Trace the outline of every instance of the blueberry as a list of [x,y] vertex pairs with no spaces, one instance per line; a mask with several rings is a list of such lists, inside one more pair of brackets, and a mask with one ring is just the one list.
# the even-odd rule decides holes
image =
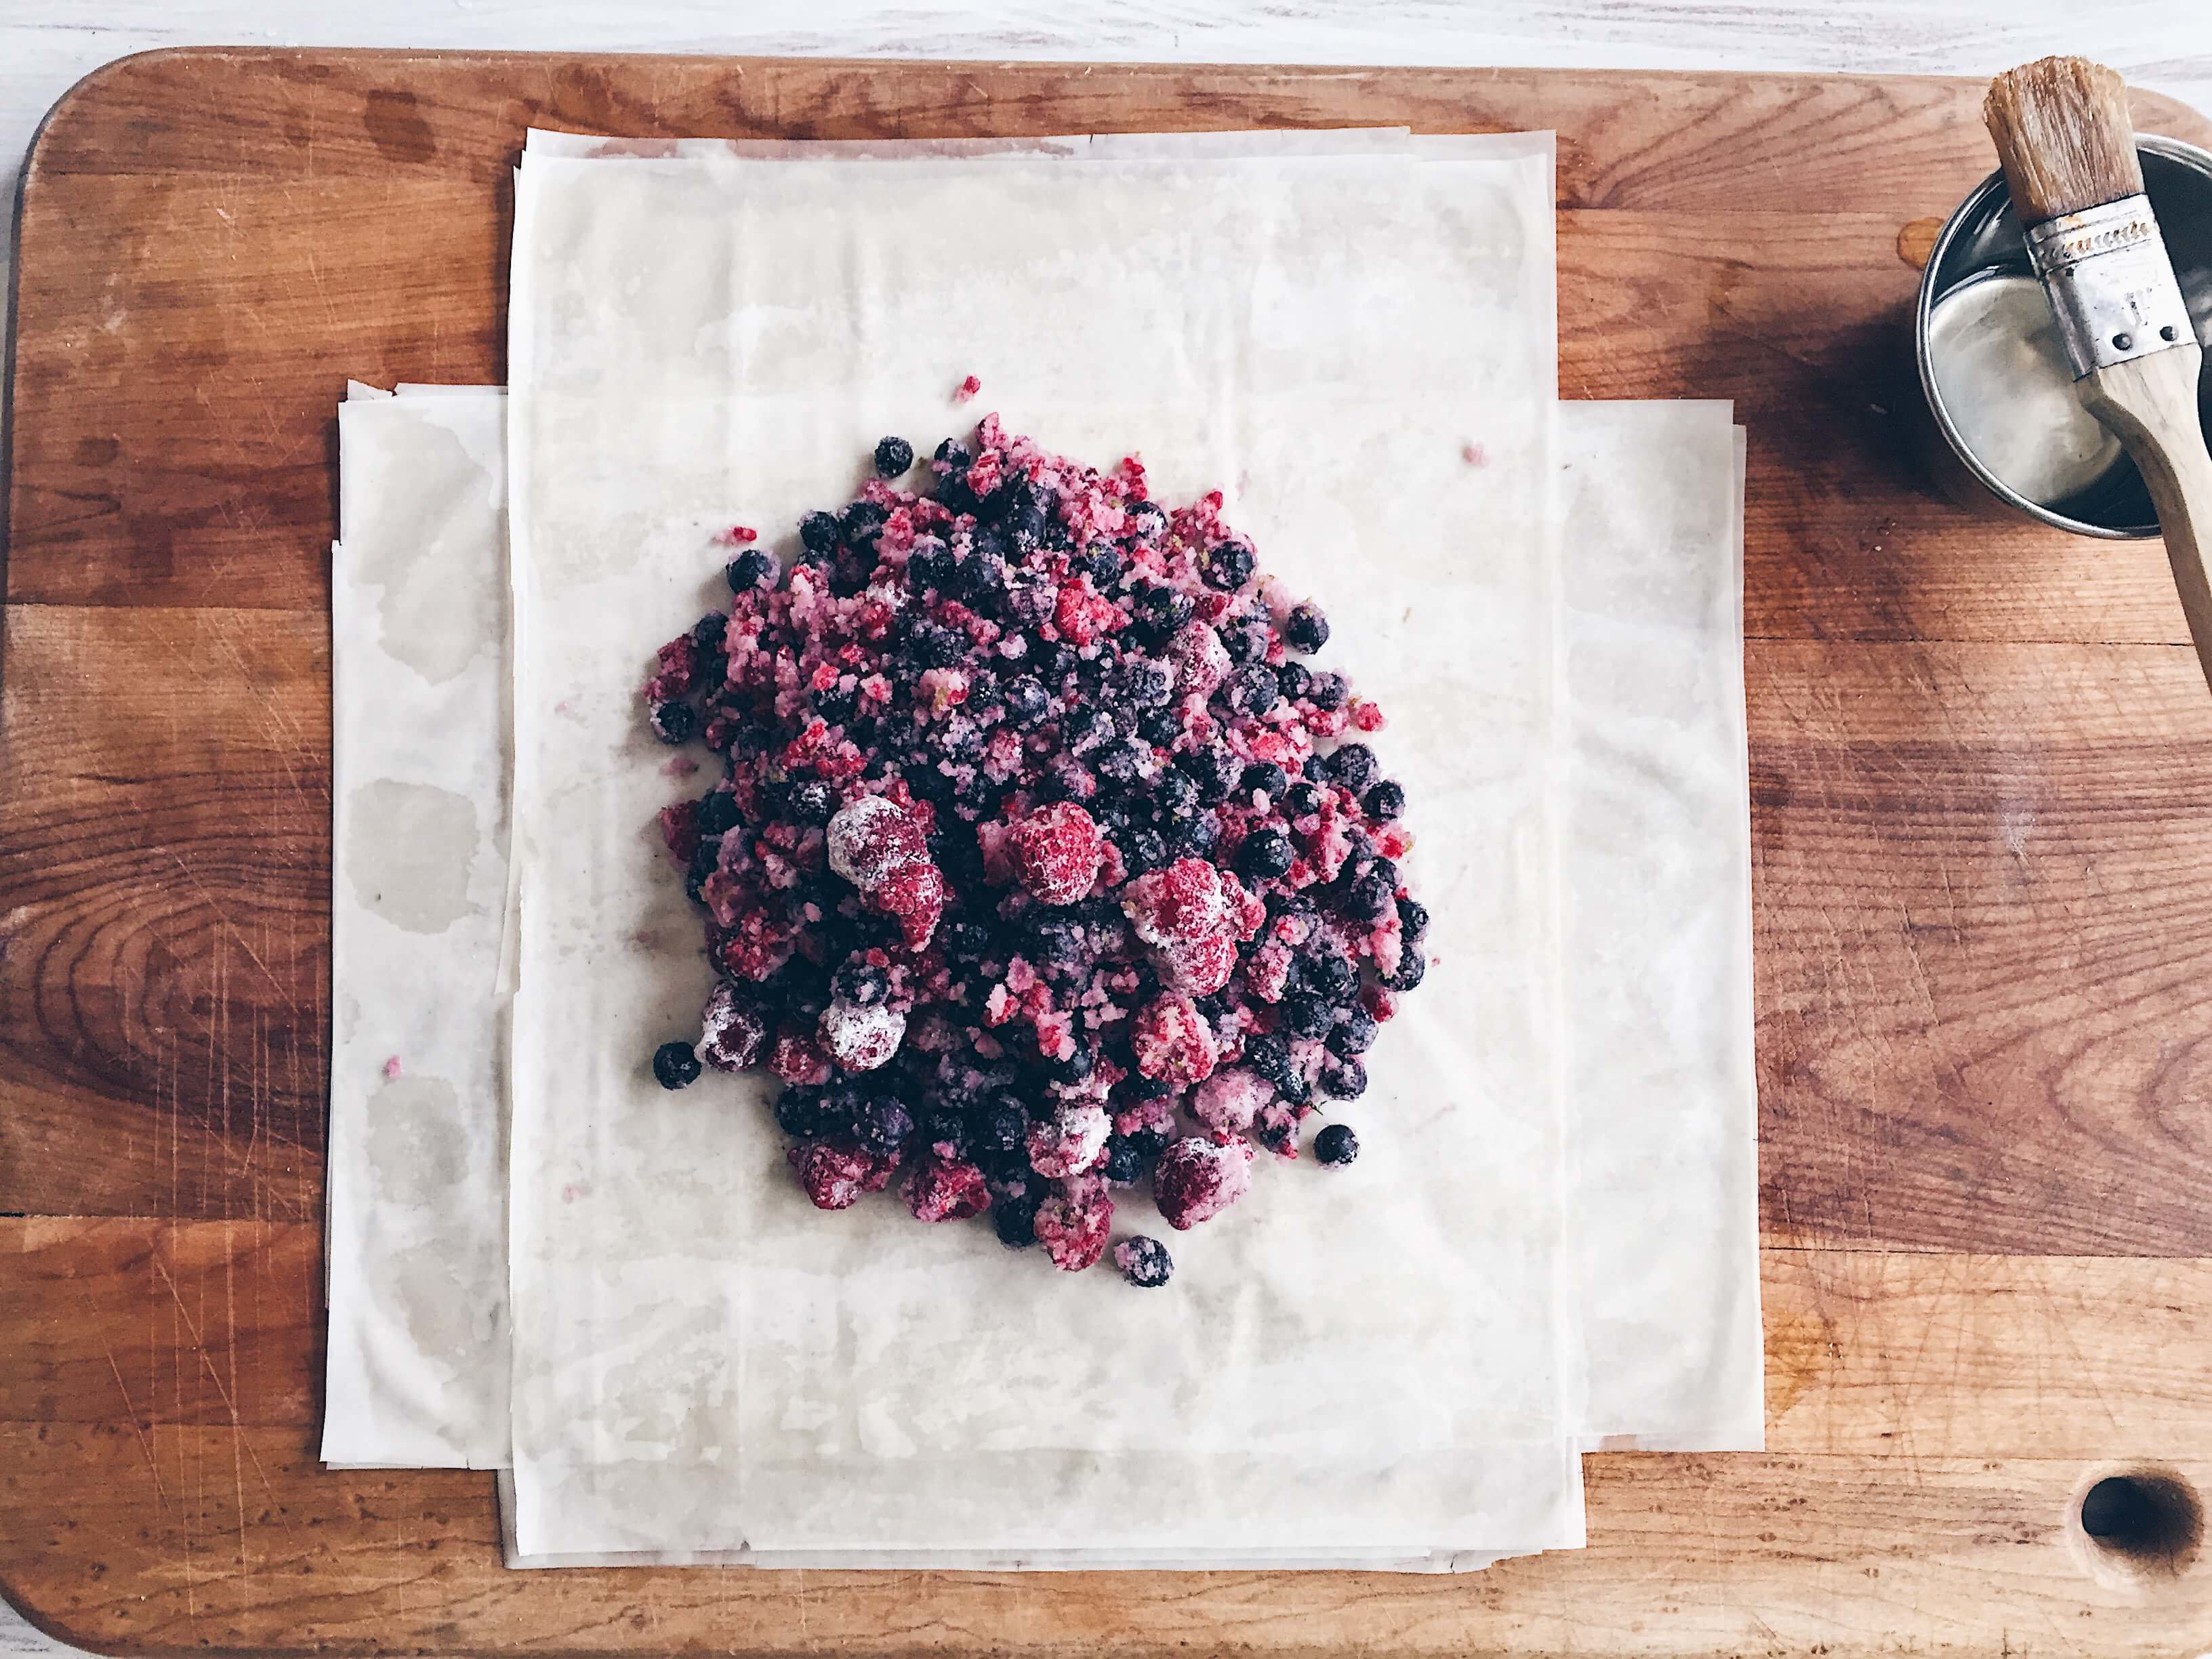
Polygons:
[[988,1150],[1009,1152],[1024,1147],[1030,1122],[1030,1115],[1017,1097],[1002,1093],[989,1098],[976,1111],[974,1122],[974,1138],[978,1145]]
[[1063,746],[1072,752],[1081,754],[1100,746],[1115,738],[1115,729],[1111,717],[1097,708],[1084,708],[1071,711],[1060,722]]
[[672,702],[653,705],[649,711],[648,723],[655,736],[665,744],[679,745],[691,740],[698,732],[700,722],[697,710],[688,703]]
[[773,556],[763,550],[748,547],[731,560],[725,568],[726,581],[733,593],[740,593],[754,590],[772,582],[777,572],[777,564]]
[[1149,500],[1139,500],[1127,505],[1126,510],[1133,536],[1140,542],[1156,542],[1168,527],[1168,516],[1163,509]]
[[1349,699],[1349,687],[1343,676],[1334,673],[1322,673],[1314,676],[1307,697],[1316,708],[1327,712],[1342,709]]
[[919,584],[924,586],[943,588],[952,577],[956,568],[956,559],[951,550],[941,543],[933,541],[918,542],[910,552],[906,568],[909,586]]
[[1172,1122],[1160,1122],[1143,1125],[1122,1139],[1129,1145],[1137,1148],[1141,1157],[1148,1158],[1156,1157],[1176,1138],[1177,1132]]
[[1322,612],[1310,604],[1302,604],[1293,608],[1285,620],[1282,629],[1286,643],[1293,649],[1308,655],[1317,651],[1329,640],[1329,625]]
[[1210,805],[1224,800],[1233,792],[1242,775],[1243,764],[1235,754],[1224,744],[1213,744],[1176,757],[1176,765],[1192,779],[1198,788],[1200,801]]
[[831,514],[817,511],[806,514],[800,521],[799,534],[802,544],[808,552],[825,556],[833,552],[841,538],[842,530],[837,518]]
[[1043,1069],[1056,1082],[1071,1085],[1079,1084],[1088,1079],[1094,1070],[1095,1060],[1090,1049],[1078,1046],[1065,1058],[1046,1060]]
[[1366,865],[1362,873],[1373,875],[1382,880],[1395,890],[1398,884],[1400,872],[1395,861],[1386,857],[1376,856]]
[[1286,1046],[1280,1037],[1262,1032],[1250,1036],[1244,1041],[1243,1062],[1267,1081],[1279,1089],[1294,1074],[1293,1065]]
[[1425,975],[1426,962],[1425,954],[1418,949],[1407,949],[1402,953],[1398,971],[1395,974],[1384,976],[1382,982],[1389,989],[1400,992],[1409,991],[1419,987]]
[[1334,1167],[1348,1165],[1356,1159],[1358,1151],[1358,1137],[1347,1124],[1332,1123],[1322,1129],[1315,1139],[1314,1148],[1317,1159],[1325,1165]]
[[872,538],[888,518],[887,510],[876,502],[857,499],[847,507],[841,516],[841,526],[845,540],[855,546],[861,546]]
[[1090,550],[1083,562],[1095,587],[1102,592],[1109,592],[1119,582],[1127,566],[1120,551],[1109,544],[1097,544]]
[[1289,837],[1275,829],[1261,829],[1248,836],[1239,848],[1237,861],[1238,870],[1247,875],[1261,879],[1279,876],[1289,869],[1296,855]]
[[972,463],[972,456],[965,445],[955,439],[948,437],[941,441],[933,453],[933,459],[938,462],[945,464],[955,470],[963,470]]
[[1049,695],[1043,684],[1033,676],[1020,675],[1007,682],[1005,688],[1005,698],[1007,717],[1018,726],[1030,726],[1044,717],[1049,708]]
[[908,441],[896,436],[886,436],[878,441],[873,452],[874,469],[879,476],[887,479],[897,477],[909,470],[914,464],[915,452]]
[[1323,1065],[1319,1079],[1320,1092],[1334,1100],[1348,1101],[1359,1097],[1368,1087],[1368,1077],[1363,1063],[1357,1058],[1334,1056]]
[[1407,941],[1418,940],[1426,933],[1430,921],[1429,913],[1425,906],[1410,897],[1398,899],[1397,905],[1402,936]]
[[1314,677],[1304,665],[1294,661],[1283,663],[1275,672],[1280,696],[1286,701],[1295,701],[1308,696],[1312,687]]
[[1346,912],[1356,921],[1370,923],[1381,921],[1391,909],[1394,897],[1391,884],[1377,874],[1370,872],[1358,878],[1352,885],[1345,901]]
[[865,1100],[854,1114],[853,1127],[855,1137],[865,1149],[886,1157],[902,1147],[913,1132],[913,1121],[906,1108],[897,1100],[884,1095]]
[[1291,786],[1282,798],[1280,804],[1282,811],[1288,818],[1296,819],[1318,812],[1322,800],[1319,792],[1312,784],[1301,782]]
[[1293,1069],[1291,1073],[1276,1085],[1278,1094],[1283,1101],[1292,1105],[1304,1104],[1310,1100],[1311,1093],[1310,1086],[1301,1072]]
[[1348,1058],[1364,1053],[1374,1042],[1378,1031],[1376,1022],[1364,1009],[1354,1007],[1345,1012],[1325,1040],[1331,1053]]
[[1139,1103],[1164,1098],[1174,1091],[1172,1086],[1166,1082],[1138,1075],[1131,1075],[1120,1086],[1120,1093],[1129,1100]]
[[1207,550],[1199,561],[1200,574],[1209,586],[1234,592],[1251,578],[1255,562],[1253,550],[1239,542],[1224,541]]
[[833,685],[827,690],[812,693],[811,701],[814,713],[829,724],[842,725],[852,720],[857,707],[857,692]]
[[1171,635],[1188,623],[1194,613],[1194,602],[1190,597],[1170,587],[1156,586],[1141,589],[1136,597],[1137,617],[1161,635]]
[[1034,1198],[1025,1196],[1018,1198],[1001,1198],[993,1206],[992,1215],[994,1230],[1001,1243],[1010,1249],[1025,1248],[1035,1243],[1034,1225],[1039,1202]]
[[1192,811],[1200,804],[1200,787],[1183,766],[1192,757],[1178,757],[1176,766],[1163,770],[1153,785],[1155,799],[1161,811],[1170,815],[1182,815]]
[[739,813],[733,795],[727,791],[718,789],[700,799],[696,810],[696,822],[702,836],[719,836],[735,828],[739,820]]
[[1140,1179],[1145,1170],[1146,1161],[1146,1153],[1134,1141],[1115,1135],[1108,1142],[1103,1172],[1110,1183],[1116,1185],[1130,1185]]
[[1116,688],[1119,696],[1138,709],[1157,708],[1169,702],[1173,692],[1173,677],[1166,664],[1142,658],[1126,659],[1117,677]]
[[702,1075],[702,1066],[691,1045],[679,1040],[662,1044],[654,1053],[652,1064],[654,1077],[665,1089],[676,1090],[687,1087]]
[[1140,716],[1137,731],[1147,744],[1158,748],[1170,746],[1181,733],[1180,720],[1174,710],[1168,708],[1149,710]]
[[1310,919],[1317,916],[1318,909],[1315,901],[1305,893],[1293,890],[1278,890],[1267,894],[1265,902],[1270,916]]
[[1093,758],[1093,768],[1103,781],[1125,787],[1135,782],[1140,775],[1144,762],[1149,756],[1149,750],[1118,742]]
[[826,823],[836,812],[838,804],[836,793],[828,783],[817,780],[809,780],[793,785],[789,794],[790,809],[794,816],[804,822]]
[[1374,780],[1376,764],[1372,750],[1364,744],[1352,743],[1342,745],[1319,763],[1326,776],[1332,781],[1355,795],[1364,793]]
[[1236,791],[1239,796],[1248,798],[1255,793],[1264,793],[1273,799],[1279,798],[1288,786],[1288,775],[1280,766],[1272,763],[1261,762],[1245,766]]
[[1264,715],[1276,706],[1281,696],[1276,672],[1263,663],[1251,663],[1233,671],[1224,683],[1219,694],[1231,708],[1238,713],[1255,716]]
[[1301,961],[1301,974],[1306,986],[1333,1005],[1339,1005],[1349,997],[1358,984],[1358,969],[1349,958],[1328,951],[1321,951]]
[[884,970],[858,955],[848,958],[832,975],[831,989],[835,997],[859,1006],[875,1006],[884,1002],[889,995],[889,978]]
[[1127,1282],[1136,1287],[1152,1288],[1165,1285],[1172,1275],[1173,1261],[1166,1248],[1152,1238],[1141,1236],[1131,1238],[1115,1250],[1115,1259]]
[[1363,801],[1364,807],[1370,817],[1379,822],[1390,822],[1401,817],[1406,805],[1406,794],[1402,787],[1394,781],[1386,780],[1375,785],[1367,791]]
[[1277,1007],[1283,1027],[1296,1036],[1305,1038],[1318,1038],[1326,1035],[1334,1023],[1334,1010],[1322,998],[1307,993],[1296,993],[1285,996]]
[[720,652],[725,642],[729,617],[721,611],[709,611],[702,617],[690,631],[690,636],[696,643],[710,652]]
[[1166,861],[1167,848],[1165,840],[1158,831],[1149,827],[1139,826],[1133,830],[1121,846],[1125,861],[1133,874],[1140,873],[1158,867]]
[[961,661],[969,652],[969,641],[963,631],[924,619],[917,621],[908,631],[908,644],[915,657],[926,667],[949,667]]
[[692,858],[686,877],[685,888],[687,895],[694,903],[704,904],[703,885],[705,881],[718,868],[720,848],[718,842],[708,841],[702,842]]
[[827,1132],[826,1116],[821,1091],[809,1087],[787,1085],[778,1097],[774,1105],[774,1115],[780,1127],[793,1139],[805,1140],[822,1138]]
[[1257,618],[1246,617],[1224,621],[1218,629],[1218,635],[1232,663],[1249,665],[1261,663],[1268,648],[1270,635],[1267,625]]
[[1170,850],[1178,857],[1209,858],[1219,841],[1221,830],[1218,816],[1209,811],[1202,811],[1174,824],[1170,842]]
[[925,1108],[919,1123],[919,1138],[924,1143],[933,1147],[941,1143],[950,1144],[954,1158],[964,1158],[969,1149],[969,1127],[965,1116],[956,1104],[941,1102]]

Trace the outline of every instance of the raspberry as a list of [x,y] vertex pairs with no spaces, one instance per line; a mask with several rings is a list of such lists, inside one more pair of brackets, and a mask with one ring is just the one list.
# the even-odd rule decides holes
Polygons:
[[1131,1041],[1139,1071],[1146,1077],[1185,1086],[1204,1080],[1213,1070],[1217,1053],[1212,1029],[1188,996],[1165,994],[1152,1001],[1135,1017]]
[[1237,957],[1234,939],[1227,933],[1216,933],[1194,941],[1176,941],[1160,949],[1158,953],[1166,981],[1176,988],[1194,996],[1209,995],[1225,986],[1234,970]]
[[1216,1133],[1224,1136],[1240,1135],[1249,1130],[1257,1113],[1273,1098],[1273,1090],[1267,1081],[1248,1067],[1232,1066],[1218,1072],[1197,1087],[1191,1098],[1192,1115]]
[[1086,1173],[1102,1160],[1110,1127],[1107,1112],[1096,1103],[1063,1106],[1050,1121],[1032,1125],[1028,1133],[1027,1147],[1030,1165],[1036,1173],[1048,1178],[1059,1178]]
[[1110,1231],[1113,1205],[1103,1177],[1081,1176],[1062,1182],[1058,1192],[1038,1206],[1032,1226],[1036,1242],[1043,1246],[1054,1266],[1065,1271],[1079,1271],[1093,1265],[1103,1255]]
[[830,1060],[811,1036],[787,1030],[778,1035],[771,1052],[769,1065],[771,1070],[787,1083],[815,1085],[828,1083],[833,1073]]
[[863,1194],[883,1190],[898,1165],[896,1157],[876,1157],[856,1146],[827,1142],[812,1142],[790,1146],[786,1158],[811,1202],[820,1210],[849,1209]]
[[914,1166],[904,1184],[903,1194],[909,1209],[917,1219],[927,1222],[964,1219],[981,1212],[990,1203],[990,1193],[981,1171],[973,1164],[933,1157]]
[[927,846],[921,830],[902,809],[885,797],[869,794],[842,807],[829,822],[826,845],[830,868],[866,894],[872,890],[892,870],[928,860]]
[[739,1072],[757,1064],[768,1042],[768,1023],[757,1008],[740,1000],[733,987],[721,982],[711,993],[702,1010],[700,1055],[709,1066],[724,1072]]
[[873,1070],[888,1062],[899,1048],[908,1024],[904,1015],[884,1006],[860,1006],[837,998],[823,1013],[819,1024],[822,1042],[836,1065],[850,1073]]
[[1011,825],[1008,839],[1012,864],[1023,887],[1045,905],[1063,906],[1073,903],[1087,894],[1096,878],[1103,845],[1096,823],[1083,807],[1072,802],[1059,802],[1036,810]]
[[1223,1212],[1249,1188],[1251,1152],[1249,1146],[1240,1142],[1223,1146],[1194,1137],[1178,1141],[1166,1150],[1155,1167],[1153,1182],[1155,1200],[1164,1218],[1178,1231],[1184,1231]]
[[1228,923],[1230,907],[1218,868],[1199,858],[1183,858],[1163,869],[1130,881],[1123,889],[1121,905],[1139,938],[1150,944],[1166,945],[1177,941],[1194,941],[1222,932]]
[[943,874],[931,864],[912,864],[894,870],[879,881],[869,896],[877,907],[899,921],[908,949],[918,951],[927,946],[942,915],[945,894]]

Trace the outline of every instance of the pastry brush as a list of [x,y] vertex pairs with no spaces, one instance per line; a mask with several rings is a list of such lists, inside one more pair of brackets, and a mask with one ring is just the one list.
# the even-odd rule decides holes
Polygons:
[[2035,270],[2045,286],[2082,404],[2116,435],[2136,464],[2156,513],[2201,667],[2212,684],[2212,585],[2205,562],[2212,552],[2212,465],[2197,406],[2203,354],[2148,197],[2122,80],[2114,71],[2078,58],[2052,56],[2006,72],[1992,82],[1983,107]]

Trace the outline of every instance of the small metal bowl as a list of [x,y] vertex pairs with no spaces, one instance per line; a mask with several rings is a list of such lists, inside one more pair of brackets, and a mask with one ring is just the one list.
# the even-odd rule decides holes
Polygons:
[[[1950,217],[1934,243],[1920,285],[1913,331],[1920,382],[1935,428],[1935,441],[1923,446],[1937,483],[1961,505],[2008,517],[2023,516],[2079,534],[2111,538],[2148,538],[2159,533],[2154,511],[2132,461],[2124,455],[2093,484],[2055,505],[2033,501],[1996,474],[1970,446],[1940,388],[1930,360],[1931,320],[1941,302],[1972,283],[2006,276],[2032,276],[2021,227],[2000,172],[1990,173]],[[2212,350],[2212,153],[2160,136],[2138,137],[2148,195],[2179,276],[2199,342]],[[2200,409],[2212,431],[2212,374],[2200,386]]]

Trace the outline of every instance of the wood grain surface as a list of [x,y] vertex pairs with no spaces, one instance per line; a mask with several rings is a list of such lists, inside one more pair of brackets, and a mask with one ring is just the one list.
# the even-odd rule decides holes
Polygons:
[[[1927,228],[1993,164],[1965,82],[1603,73],[934,65],[374,53],[185,52],[132,60],[95,76],[52,118],[27,170],[20,240],[0,713],[0,1577],[33,1616],[67,1639],[107,1650],[1022,1651],[2193,1652],[2212,1646],[2212,1568],[2131,1579],[2067,1533],[2069,1504],[2094,1469],[2149,1458],[2212,1482],[2212,715],[2160,549],[1990,526],[1928,492],[1911,463],[1905,318]],[[497,1563],[489,1482],[466,1474],[331,1474],[316,1465],[329,810],[326,547],[333,528],[333,406],[345,380],[498,380],[508,173],[523,127],[823,137],[1395,123],[1434,131],[1558,129],[1562,387],[1569,397],[1729,396],[1751,431],[1747,595],[1771,1454],[1590,1461],[1591,1549],[1450,1581],[1347,1575],[507,1574]],[[2138,125],[2206,143],[2207,123],[2144,99]]]

